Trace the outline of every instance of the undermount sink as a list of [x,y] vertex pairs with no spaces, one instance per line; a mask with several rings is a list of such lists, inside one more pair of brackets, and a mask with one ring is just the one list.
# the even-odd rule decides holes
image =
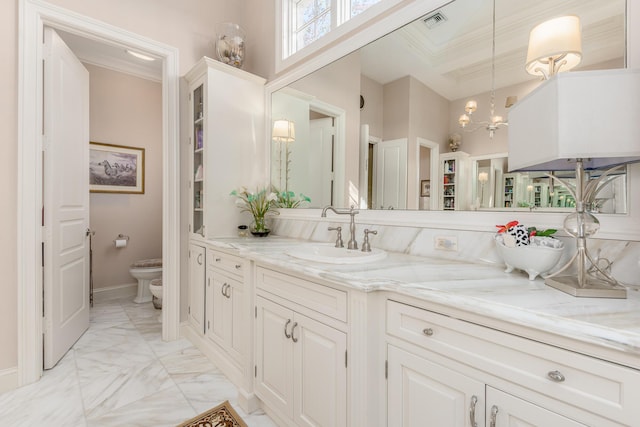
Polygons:
[[337,248],[332,244],[319,244],[308,246],[302,246],[285,252],[289,255],[296,258],[310,261],[334,264],[356,264],[374,262],[385,258],[387,254],[384,250],[374,248],[369,252],[363,252],[360,250],[351,250],[344,248]]

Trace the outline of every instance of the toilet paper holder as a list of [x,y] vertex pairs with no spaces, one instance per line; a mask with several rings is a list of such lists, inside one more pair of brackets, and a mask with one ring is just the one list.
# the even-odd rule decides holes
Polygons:
[[122,242],[124,239],[124,246],[126,246],[126,243],[127,245],[130,238],[129,236],[121,234],[119,234],[116,239],[113,240],[114,245],[117,247],[123,247]]

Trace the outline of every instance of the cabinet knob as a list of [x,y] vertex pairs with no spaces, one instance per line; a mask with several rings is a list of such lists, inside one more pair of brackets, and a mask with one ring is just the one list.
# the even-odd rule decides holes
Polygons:
[[237,269],[239,269],[243,266],[240,264],[236,264],[235,267]]
[[565,376],[560,372],[556,370],[555,371],[551,371],[547,373],[548,378],[555,382],[561,382],[565,381]]
[[215,262],[220,262],[221,260],[221,258],[220,257],[216,257],[215,260]]
[[431,336],[435,333],[434,332],[432,328],[427,328],[423,329],[423,334],[427,336]]

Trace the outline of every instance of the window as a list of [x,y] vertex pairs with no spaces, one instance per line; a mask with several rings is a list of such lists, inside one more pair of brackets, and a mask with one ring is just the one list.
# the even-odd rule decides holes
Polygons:
[[382,0],[283,0],[283,16],[284,28],[289,30],[283,32],[283,47],[283,58],[290,56],[328,33],[333,29],[359,14],[371,6]]

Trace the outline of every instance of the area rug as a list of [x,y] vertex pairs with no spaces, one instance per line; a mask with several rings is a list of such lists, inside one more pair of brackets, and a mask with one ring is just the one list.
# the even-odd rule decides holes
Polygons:
[[177,426],[178,427],[248,427],[246,423],[241,418],[227,401],[226,401],[221,404]]

